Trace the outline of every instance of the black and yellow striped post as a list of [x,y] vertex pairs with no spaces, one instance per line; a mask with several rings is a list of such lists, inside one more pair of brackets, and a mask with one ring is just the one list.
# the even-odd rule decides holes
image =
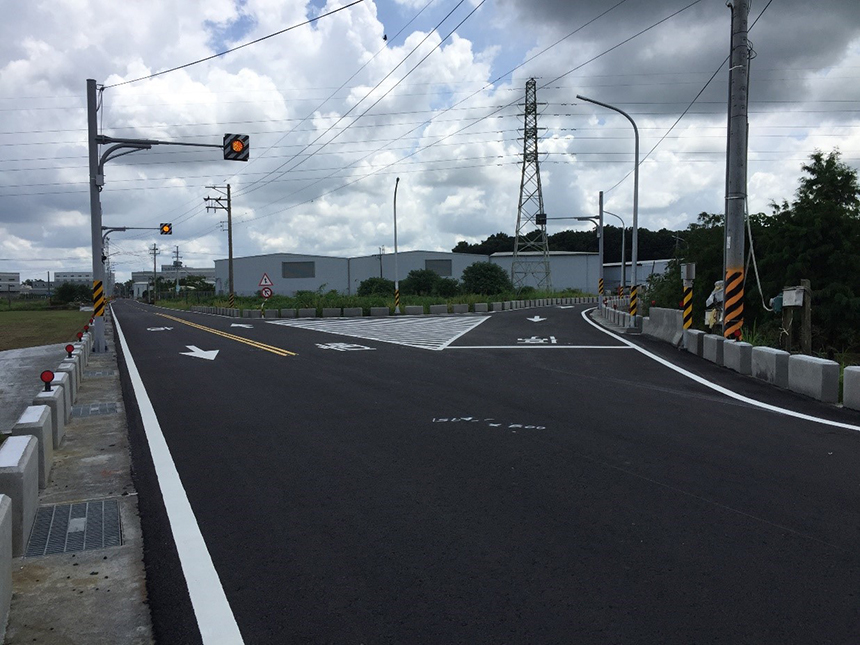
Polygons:
[[104,315],[105,303],[105,298],[103,286],[103,281],[93,281],[93,303],[94,311],[93,318],[101,317]]
[[725,338],[742,340],[743,312],[744,278],[743,269],[729,269],[726,274],[724,297],[724,319],[723,334]]
[[599,295],[602,296],[604,295],[604,279],[601,277],[598,282],[598,287]]
[[629,312],[631,316],[636,316],[638,312],[638,286],[634,284],[630,289],[630,293]]
[[692,296],[693,290],[692,286],[685,286],[683,294],[683,329],[690,329],[692,324],[693,309],[692,308]]
[[235,295],[232,291],[229,295],[229,301],[228,299],[229,307],[231,309],[235,308]]
[[620,284],[619,285],[617,289],[617,294],[619,298],[623,297],[624,293],[624,286]]
[[395,302],[394,300],[395,313],[399,313],[400,311],[400,293],[399,289],[395,289]]

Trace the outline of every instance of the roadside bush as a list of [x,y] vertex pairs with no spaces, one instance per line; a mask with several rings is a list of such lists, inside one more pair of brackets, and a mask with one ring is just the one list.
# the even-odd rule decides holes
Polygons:
[[358,297],[367,297],[376,295],[393,296],[394,292],[394,281],[383,278],[372,277],[365,280],[360,283],[357,293]]
[[410,271],[406,278],[400,282],[401,294],[408,295],[430,296],[435,294],[437,284],[440,279],[439,275],[433,271],[428,269]]
[[435,295],[445,298],[450,298],[460,294],[460,284],[456,279],[450,278],[439,278],[436,284],[435,291]]
[[477,262],[463,269],[463,288],[465,292],[485,295],[505,293],[513,289],[508,273],[500,266],[489,262]]

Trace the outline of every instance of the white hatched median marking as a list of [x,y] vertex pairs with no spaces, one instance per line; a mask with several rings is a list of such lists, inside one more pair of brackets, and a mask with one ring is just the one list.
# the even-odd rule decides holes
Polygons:
[[436,351],[442,350],[489,318],[485,316],[467,317],[398,317],[371,319],[286,319],[265,321],[271,324],[279,325],[315,331]]

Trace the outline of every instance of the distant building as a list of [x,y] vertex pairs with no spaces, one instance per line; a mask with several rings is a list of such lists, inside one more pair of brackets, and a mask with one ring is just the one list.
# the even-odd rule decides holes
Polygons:
[[0,272],[0,294],[19,294],[21,290],[20,273],[6,272]]
[[[190,276],[199,276],[214,285],[215,281],[215,267],[202,268],[182,266],[176,267],[171,264],[161,266],[160,270],[156,275],[160,278],[167,281],[186,278]],[[151,283],[153,274],[153,271],[134,271],[131,275],[132,283],[144,282]]]

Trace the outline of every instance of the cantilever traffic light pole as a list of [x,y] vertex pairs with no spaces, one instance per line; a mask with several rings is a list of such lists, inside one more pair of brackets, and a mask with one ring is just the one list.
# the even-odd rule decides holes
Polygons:
[[[105,340],[104,315],[106,300],[104,290],[105,267],[102,259],[104,247],[100,193],[104,185],[104,165],[108,160],[142,150],[147,150],[156,145],[174,145],[223,149],[224,160],[249,161],[249,136],[244,134],[225,134],[222,144],[208,144],[140,139],[115,138],[98,134],[98,87],[95,79],[87,79],[87,101],[88,147],[91,223],[94,324],[93,323],[94,339],[93,351],[104,352],[107,348]],[[113,144],[99,157],[99,145]]]

